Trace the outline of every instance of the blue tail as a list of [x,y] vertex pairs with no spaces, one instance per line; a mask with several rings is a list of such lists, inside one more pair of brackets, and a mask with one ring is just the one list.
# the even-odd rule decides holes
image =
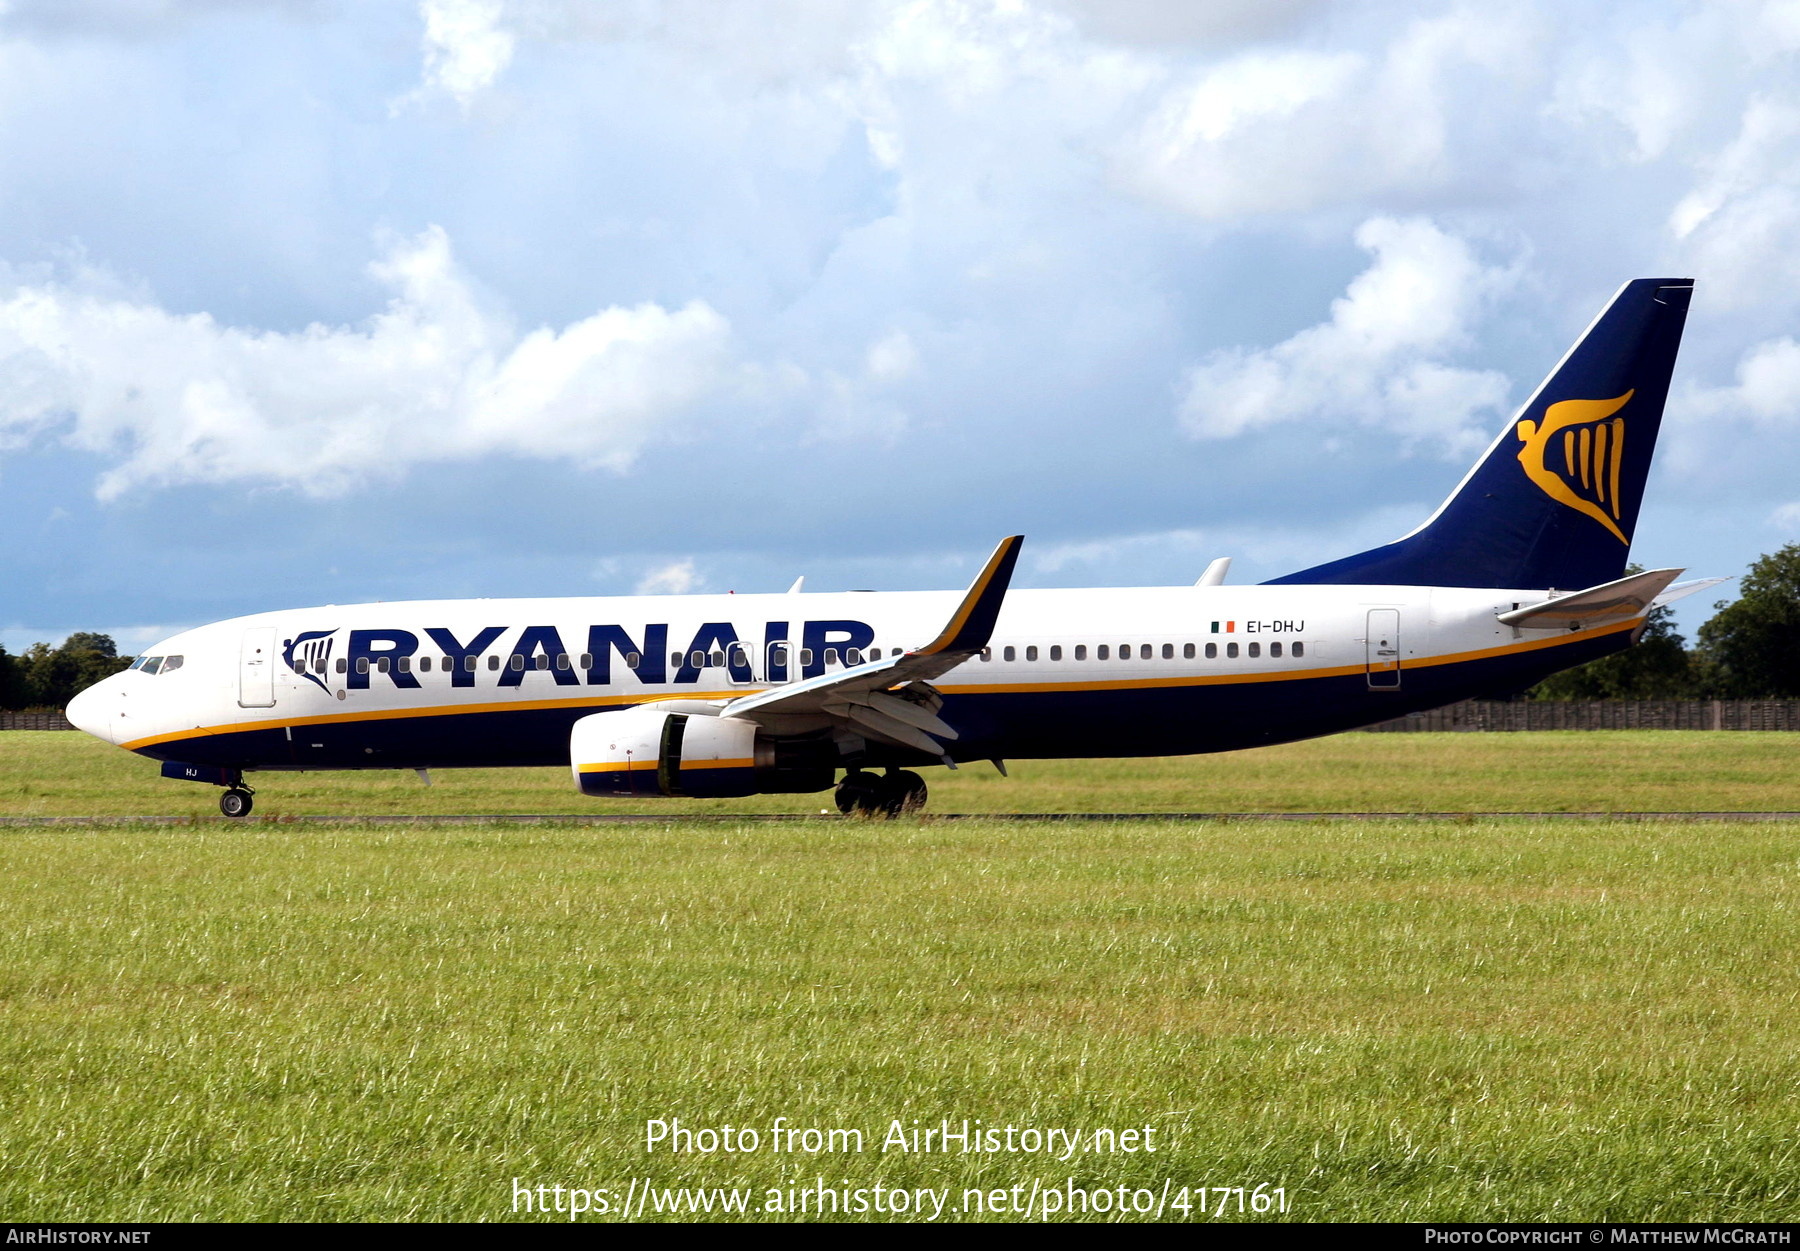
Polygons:
[[1272,580],[1276,584],[1369,584],[1578,589],[1609,582],[1623,576],[1692,289],[1692,280],[1638,279],[1626,284],[1436,513],[1418,529],[1393,543]]

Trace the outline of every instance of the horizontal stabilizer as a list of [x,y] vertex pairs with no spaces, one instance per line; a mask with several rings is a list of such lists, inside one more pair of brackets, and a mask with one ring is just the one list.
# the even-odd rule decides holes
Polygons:
[[1656,607],[1675,602],[1688,596],[1732,580],[1731,576],[1700,579],[1674,584],[1657,596],[1654,602]]
[[1684,571],[1680,569],[1665,569],[1636,574],[1608,583],[1498,614],[1498,621],[1516,628],[1578,630],[1626,621],[1645,615],[1656,602],[1659,595]]

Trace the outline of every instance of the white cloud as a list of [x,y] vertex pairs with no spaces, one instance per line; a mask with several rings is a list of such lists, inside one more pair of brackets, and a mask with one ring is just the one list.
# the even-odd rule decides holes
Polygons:
[[291,334],[223,327],[207,314],[182,314],[106,292],[104,275],[78,275],[73,283],[0,284],[0,437],[16,444],[54,432],[72,446],[121,458],[99,483],[103,499],[142,485],[194,482],[267,482],[328,494],[365,480],[388,478],[417,463],[502,455],[533,456],[619,470],[629,465],[648,439],[694,402],[727,382],[731,335],[727,322],[702,301],[671,311],[654,304],[609,308],[563,328],[519,332],[505,313],[487,303],[455,264],[446,233],[433,226],[413,240],[398,242],[370,271],[396,294],[385,310],[358,327],[311,326]]
[[420,0],[419,11],[425,27],[423,38],[423,85],[448,93],[467,109],[476,95],[493,84],[510,63],[515,49],[515,35],[501,25],[503,10],[502,0]]
[[1684,255],[1691,271],[1705,277],[1709,300],[1718,308],[1734,308],[1773,298],[1791,298],[1792,287],[1800,277],[1800,102],[1788,97],[1757,96],[1747,101],[1734,140],[1702,163],[1702,179],[1678,201],[1669,216],[1669,232],[1685,244]]
[[1695,391],[1688,404],[1699,413],[1710,416],[1748,418],[1762,424],[1800,427],[1800,345],[1790,336],[1758,343],[1747,351],[1736,368],[1736,383],[1730,386]]
[[1495,143],[1495,127],[1534,135],[1539,125],[1525,106],[1546,74],[1536,50],[1543,37],[1530,11],[1453,6],[1446,13],[1413,19],[1371,46],[1259,48],[1181,72],[1161,91],[1157,105],[1113,148],[1123,179],[1144,194],[1204,219],[1223,222],[1258,214],[1295,212],[1372,197],[1456,188],[1465,194],[1491,181],[1493,168],[1516,160],[1528,146],[1518,141]]
[[870,346],[867,356],[867,372],[872,379],[883,383],[900,382],[914,372],[918,365],[918,352],[912,340],[904,330],[895,329]]
[[1350,283],[1345,295],[1332,303],[1330,318],[1266,350],[1235,348],[1215,352],[1185,373],[1181,388],[1179,419],[1189,434],[1202,439],[1228,439],[1271,425],[1303,421],[1373,425],[1394,434],[1402,443],[1431,442],[1456,455],[1482,443],[1509,391],[1504,374],[1453,367],[1444,359],[1467,346],[1473,326],[1492,298],[1511,284],[1511,270],[1482,265],[1467,243],[1422,219],[1374,218],[1357,230],[1356,243],[1374,254],[1374,263]]
[[661,566],[650,571],[636,584],[635,593],[641,595],[684,594],[697,590],[703,581],[697,572],[694,559],[690,557]]
[[1788,534],[1800,534],[1800,502],[1789,502],[1774,509],[1767,520],[1767,524],[1773,528]]

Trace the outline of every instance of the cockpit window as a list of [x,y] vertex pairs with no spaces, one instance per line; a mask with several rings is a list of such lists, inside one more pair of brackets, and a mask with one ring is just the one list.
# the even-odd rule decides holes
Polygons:
[[161,672],[166,673],[171,672],[182,667],[184,659],[183,655],[171,655],[164,658]]
[[152,675],[174,671],[182,666],[184,657],[180,655],[161,656],[148,655],[137,658],[130,667]]

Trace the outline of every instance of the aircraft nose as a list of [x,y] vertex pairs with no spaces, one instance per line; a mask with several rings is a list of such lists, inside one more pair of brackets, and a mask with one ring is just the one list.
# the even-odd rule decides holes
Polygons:
[[114,678],[107,678],[75,695],[65,709],[65,716],[78,729],[108,742],[114,742],[113,729],[114,711],[119,701],[118,690]]

